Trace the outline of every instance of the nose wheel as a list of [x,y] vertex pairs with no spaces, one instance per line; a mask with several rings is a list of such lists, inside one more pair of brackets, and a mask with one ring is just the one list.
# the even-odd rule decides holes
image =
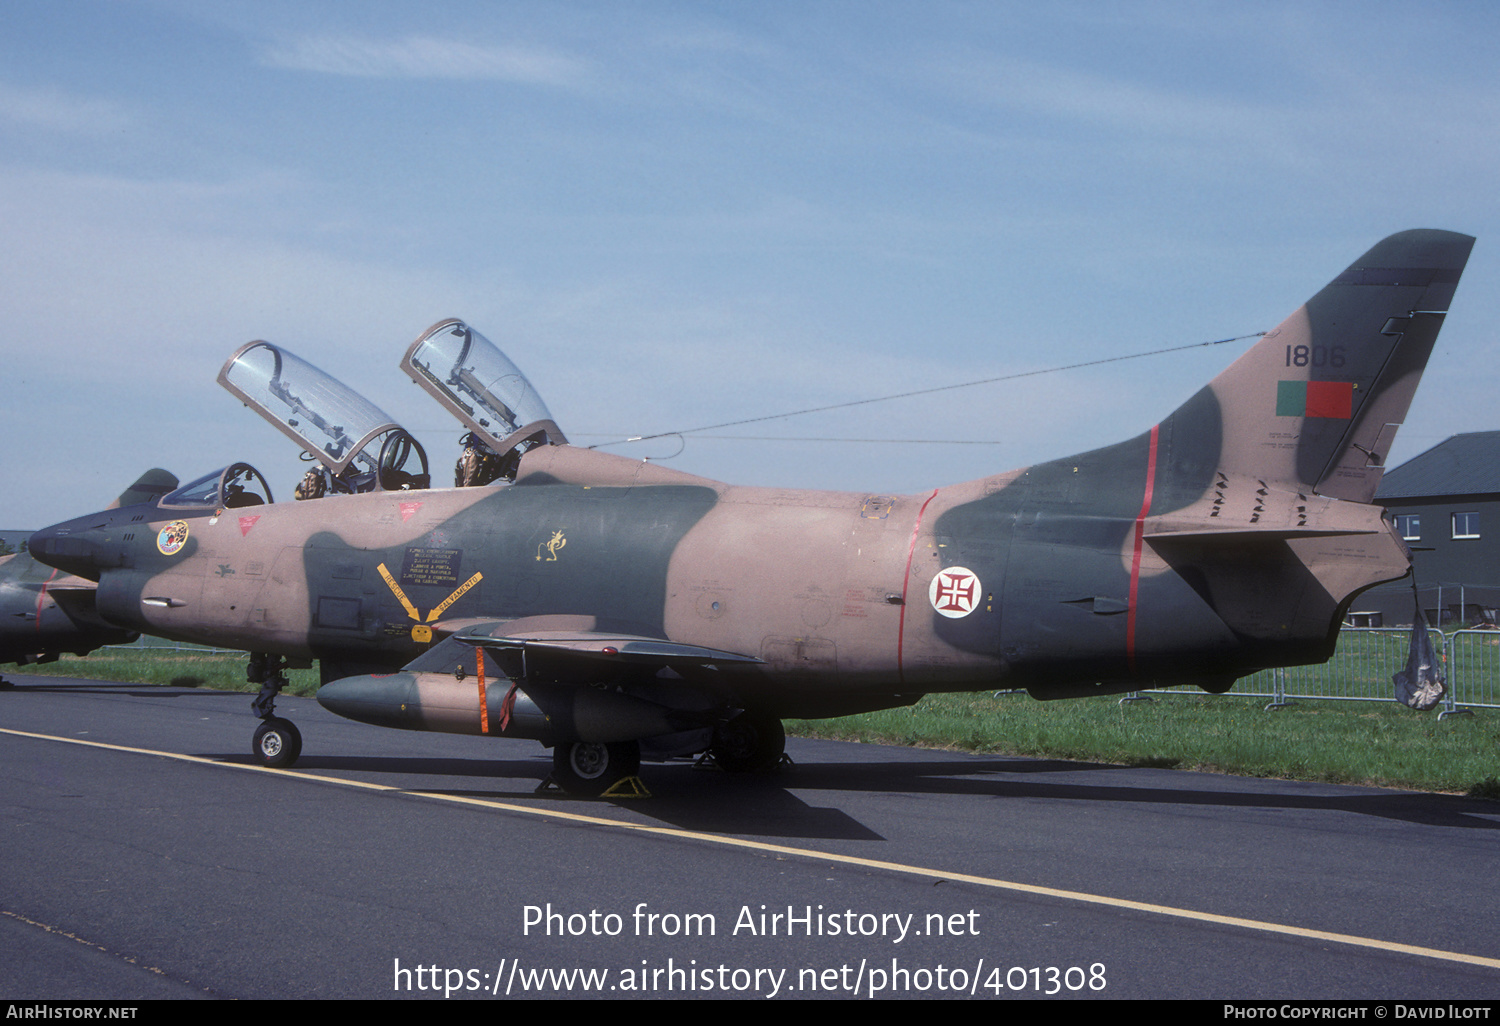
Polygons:
[[247,681],[261,684],[261,689],[252,705],[253,710],[262,720],[253,737],[252,753],[265,767],[284,768],[294,764],[301,752],[302,740],[300,733],[293,723],[274,714],[275,697],[289,681],[283,670],[287,662],[284,658],[263,653],[251,653],[247,668]]
[[291,721],[276,716],[262,722],[255,732],[252,751],[263,765],[273,768],[283,768],[293,765],[300,754],[302,743],[300,732]]

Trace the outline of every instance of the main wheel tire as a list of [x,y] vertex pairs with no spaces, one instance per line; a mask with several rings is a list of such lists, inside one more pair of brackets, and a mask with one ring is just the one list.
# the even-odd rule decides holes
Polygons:
[[293,765],[300,754],[302,743],[300,733],[292,722],[278,717],[273,717],[262,722],[254,736],[252,752],[264,766],[275,768],[283,768]]
[[785,734],[781,719],[769,715],[747,712],[741,713],[715,731],[711,752],[716,763],[727,772],[756,772],[772,769],[780,762],[785,746]]
[[609,743],[591,742],[558,743],[553,750],[554,764],[552,778],[557,785],[569,793],[592,796],[601,794],[621,779],[634,775],[638,771],[640,762],[640,747],[638,741]]

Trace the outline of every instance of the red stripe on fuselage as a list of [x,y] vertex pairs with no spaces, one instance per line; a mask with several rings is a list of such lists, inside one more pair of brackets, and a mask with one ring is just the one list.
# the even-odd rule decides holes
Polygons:
[[923,503],[917,516],[910,539],[901,595],[902,600],[898,620],[897,655],[898,669],[898,677],[904,685],[903,647],[904,639],[904,620],[906,609],[910,571],[920,527],[925,511],[932,500],[939,493],[936,488]]
[[1144,533],[1144,522],[1149,512],[1153,496],[1158,444],[1159,424],[1151,428],[1145,485],[1142,505],[1135,522],[1127,617],[1126,647],[1127,661],[1130,671],[1135,673],[1135,636],[1137,616],[1137,602],[1140,565]]

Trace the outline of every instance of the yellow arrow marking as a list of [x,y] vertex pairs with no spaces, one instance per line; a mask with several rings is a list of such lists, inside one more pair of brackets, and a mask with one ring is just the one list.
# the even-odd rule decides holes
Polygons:
[[[379,572],[395,596],[402,604],[411,619],[421,624],[422,620],[418,610],[405,594],[384,563],[380,563],[378,567]],[[452,593],[429,614],[426,619],[428,623],[434,622],[442,613],[482,579],[482,573],[477,572]]]
[[411,602],[404,593],[385,565],[381,563],[378,567],[379,572],[394,594],[405,608],[411,619],[420,622],[421,618],[416,607]]
[[441,603],[433,609],[426,619],[430,623],[434,621],[452,604],[482,579],[482,573],[476,572],[473,576],[451,594]]

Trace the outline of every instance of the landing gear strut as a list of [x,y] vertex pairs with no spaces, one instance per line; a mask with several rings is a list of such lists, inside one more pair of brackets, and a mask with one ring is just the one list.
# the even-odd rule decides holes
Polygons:
[[263,721],[254,734],[252,752],[265,767],[282,768],[293,765],[300,754],[302,743],[300,733],[292,722],[276,716],[274,710],[275,698],[288,682],[285,672],[286,658],[265,653],[251,653],[247,667],[247,681],[261,684],[261,689],[252,704],[253,711]]

